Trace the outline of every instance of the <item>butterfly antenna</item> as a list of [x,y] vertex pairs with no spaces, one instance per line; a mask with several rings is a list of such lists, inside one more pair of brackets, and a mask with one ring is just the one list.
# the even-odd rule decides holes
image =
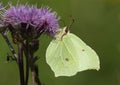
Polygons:
[[66,35],[69,31],[70,28],[74,22],[74,20],[71,16],[70,18],[71,20],[69,21],[71,21],[69,25],[66,27],[65,32],[61,37],[61,41],[62,40],[64,35]]
[[65,32],[67,33],[72,25],[73,25],[74,21],[73,17],[71,15],[70,20],[70,24],[66,27]]

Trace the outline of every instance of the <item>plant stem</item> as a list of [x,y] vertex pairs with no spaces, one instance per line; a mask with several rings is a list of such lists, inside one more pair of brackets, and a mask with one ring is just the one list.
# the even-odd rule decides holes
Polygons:
[[32,71],[32,85],[35,85],[35,73],[36,72]]
[[30,59],[26,58],[26,80],[25,81],[26,85],[28,85],[29,72],[29,60]]
[[28,84],[29,72],[29,65],[30,67],[29,63],[30,59],[28,58],[30,58],[29,51],[29,45],[27,41],[24,47],[24,52],[26,59],[26,77],[25,81],[26,85]]
[[42,85],[39,78],[38,67],[38,65],[34,64],[33,63],[32,70],[33,74],[34,72],[33,78],[34,76],[34,80],[38,85]]
[[14,55],[14,59],[16,60],[17,63],[17,61],[18,56],[15,51],[8,38],[4,32],[1,32],[2,35],[9,48],[12,53]]
[[19,43],[18,48],[18,57],[19,55],[18,60],[18,64],[19,68],[20,78],[21,85],[25,85],[24,78],[24,72],[23,59],[23,44],[21,43]]
[[8,38],[5,33],[6,32],[1,32],[1,34],[8,46],[10,50],[14,56],[14,58],[17,64],[18,64],[20,76],[20,81],[21,85],[25,85],[24,82],[24,73],[23,60],[23,50],[21,42],[18,46],[18,56],[16,53]]
[[29,58],[29,62],[31,70],[32,76],[32,85],[35,85],[36,81],[35,83],[35,74],[34,70],[32,70],[34,62],[33,59],[34,61],[34,53],[31,51],[34,50],[30,48],[29,43],[28,44],[28,54],[27,54]]
[[[23,44],[24,43],[19,43],[18,46],[18,56],[16,53],[8,38],[4,32],[1,32],[2,35],[10,50],[14,56],[14,60],[15,59],[17,63],[19,68],[20,78],[20,82],[21,84],[19,85],[28,85],[29,72],[29,68],[31,68],[32,76],[32,85],[35,85],[36,82],[38,85],[42,85],[39,79],[38,70],[38,66],[36,65],[35,64],[36,59],[34,59],[34,52],[32,52],[32,49],[30,47],[28,42],[27,41],[24,47]],[[25,53],[26,59],[26,78],[24,81],[24,70],[23,55],[23,51]]]

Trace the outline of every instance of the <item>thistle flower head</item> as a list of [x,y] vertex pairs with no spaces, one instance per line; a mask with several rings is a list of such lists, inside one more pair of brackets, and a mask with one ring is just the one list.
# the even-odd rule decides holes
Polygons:
[[5,15],[4,13],[6,23],[7,23],[11,30],[18,30],[21,35],[21,36],[25,38],[30,37],[34,38],[37,37],[43,33],[46,33],[52,36],[54,36],[59,27],[58,22],[59,19],[56,17],[56,13],[54,12],[50,12],[52,11],[48,8],[45,8],[43,7],[39,9],[37,7],[33,6],[29,7],[31,6],[25,5],[18,5],[16,6],[10,6],[10,7],[5,13]]

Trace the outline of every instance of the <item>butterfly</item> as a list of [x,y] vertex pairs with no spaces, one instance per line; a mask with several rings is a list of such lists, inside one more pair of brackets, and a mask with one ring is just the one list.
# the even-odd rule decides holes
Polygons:
[[47,63],[51,68],[55,74],[55,77],[62,76],[72,76],[78,73],[79,72],[90,69],[94,69],[99,70],[100,68],[100,61],[98,56],[96,52],[82,40],[77,36],[74,34],[69,32],[68,29],[70,28],[66,27],[62,28],[64,29],[60,29],[59,33],[54,37],[56,38],[52,40],[49,45],[46,51],[46,59]]

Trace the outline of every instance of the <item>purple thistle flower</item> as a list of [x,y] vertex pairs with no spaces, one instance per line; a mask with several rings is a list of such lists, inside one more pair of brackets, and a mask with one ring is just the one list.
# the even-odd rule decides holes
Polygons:
[[51,12],[51,10],[47,8],[43,8],[43,7],[39,9],[37,7],[33,6],[29,7],[31,6],[25,5],[27,6],[21,5],[17,5],[19,6],[10,6],[10,8],[6,11],[4,15],[5,17],[5,21],[8,25],[11,30],[18,30],[21,35],[23,38],[27,38],[29,37],[33,39],[34,38],[35,38],[39,37],[42,33],[46,33],[52,36],[54,36],[55,35],[57,30],[59,29],[58,20],[60,20],[56,17],[56,13],[55,12]]

